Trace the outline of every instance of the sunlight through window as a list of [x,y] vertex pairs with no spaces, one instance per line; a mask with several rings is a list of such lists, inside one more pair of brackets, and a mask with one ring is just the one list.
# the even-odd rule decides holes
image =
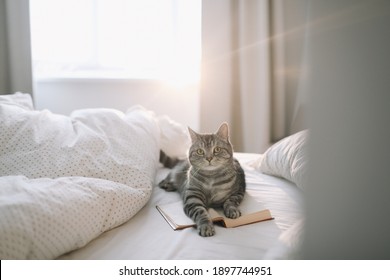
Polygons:
[[152,79],[163,80],[177,85],[197,83],[199,79],[201,50],[201,1],[196,0],[67,0],[30,0],[33,70],[35,79],[50,78],[114,78],[137,79]]

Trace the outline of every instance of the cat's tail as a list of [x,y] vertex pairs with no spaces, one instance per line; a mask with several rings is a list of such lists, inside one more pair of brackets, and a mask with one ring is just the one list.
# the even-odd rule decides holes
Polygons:
[[163,167],[172,168],[180,161],[179,159],[175,157],[171,157],[167,155],[166,155],[164,151],[160,150],[160,157],[159,161],[165,166]]

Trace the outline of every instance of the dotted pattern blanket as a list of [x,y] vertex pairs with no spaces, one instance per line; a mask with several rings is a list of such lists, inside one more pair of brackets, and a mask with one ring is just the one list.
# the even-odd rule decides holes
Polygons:
[[0,259],[52,259],[83,246],[104,232],[122,224],[134,216],[149,200],[156,171],[158,166],[160,131],[153,114],[139,107],[132,108],[125,114],[115,110],[103,109],[90,109],[75,111],[70,116],[56,115],[46,110],[40,111],[34,110],[30,95],[21,93],[0,97]]

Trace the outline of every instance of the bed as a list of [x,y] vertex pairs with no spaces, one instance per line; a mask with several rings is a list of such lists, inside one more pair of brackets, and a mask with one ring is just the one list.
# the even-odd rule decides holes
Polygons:
[[307,131],[302,131],[286,138],[273,145],[263,154],[236,153],[235,157],[240,161],[246,174],[247,194],[272,213],[273,220],[228,229],[217,226],[215,235],[207,238],[200,237],[195,228],[173,231],[157,210],[156,205],[180,200],[178,193],[166,192],[156,186],[170,171],[158,162],[160,148],[172,156],[184,157],[189,144],[185,126],[165,116],[160,116],[139,106],[132,107],[125,113],[110,109],[87,109],[75,111],[69,116],[57,115],[45,110],[35,110],[29,94],[17,93],[0,97],[0,259],[235,259],[285,259],[294,258],[301,239],[303,226],[303,194],[305,187],[306,153]]

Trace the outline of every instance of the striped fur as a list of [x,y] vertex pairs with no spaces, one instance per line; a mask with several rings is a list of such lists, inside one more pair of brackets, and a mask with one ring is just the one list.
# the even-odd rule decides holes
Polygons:
[[207,209],[210,207],[218,207],[223,208],[225,215],[230,218],[238,218],[241,214],[238,207],[243,199],[245,192],[245,174],[238,161],[233,158],[233,148],[229,140],[228,125],[224,122],[215,134],[198,134],[189,128],[189,132],[192,140],[192,144],[189,151],[188,159],[184,160],[178,160],[173,158],[169,158],[164,152],[160,152],[160,161],[167,167],[173,168],[166,178],[158,184],[160,187],[168,191],[177,191],[180,193],[184,203],[184,212],[196,222],[198,231],[201,236],[211,236],[215,234],[214,226],[210,219]]

